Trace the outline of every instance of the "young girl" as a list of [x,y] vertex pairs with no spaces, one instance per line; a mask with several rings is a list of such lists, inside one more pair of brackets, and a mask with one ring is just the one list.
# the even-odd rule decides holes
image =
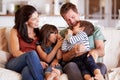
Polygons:
[[[59,34],[58,36],[58,31],[56,27],[54,25],[46,24],[44,25],[43,26],[40,31],[40,40],[37,47],[38,55],[39,53],[40,59],[41,59],[47,63],[48,63],[49,66],[45,69],[45,75],[46,79],[52,74],[51,72],[53,71],[53,67],[60,70],[61,72],[62,70],[62,69],[59,63],[60,60],[62,55],[60,48],[62,44],[62,38],[60,38]],[[53,80],[58,80],[60,76],[59,71],[57,74],[59,75],[54,76]]]

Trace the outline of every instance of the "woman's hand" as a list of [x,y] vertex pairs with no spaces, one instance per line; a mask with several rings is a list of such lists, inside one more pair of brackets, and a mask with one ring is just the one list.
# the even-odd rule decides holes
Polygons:
[[42,64],[43,69],[45,69],[48,65],[46,62],[40,61],[41,66]]

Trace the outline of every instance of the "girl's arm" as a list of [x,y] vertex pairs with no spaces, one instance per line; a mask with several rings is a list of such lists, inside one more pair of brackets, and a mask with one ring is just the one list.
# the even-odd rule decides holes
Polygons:
[[51,64],[51,66],[56,67],[54,66],[59,65],[59,63],[62,58],[62,51],[59,49],[57,52],[56,58],[55,58]]
[[42,60],[48,63],[51,62],[51,61],[57,53],[57,52],[60,47],[62,43],[62,41],[58,41],[57,43],[51,52],[48,54],[44,51],[43,50],[41,47],[41,46],[38,45],[37,47],[37,51],[39,55]]
[[57,53],[56,59],[59,60],[63,59],[62,58],[62,52],[60,48]]
[[14,57],[17,57],[23,54],[23,52],[21,50],[20,52],[19,43],[18,37],[17,34],[18,36],[17,31],[16,29],[12,29],[10,35],[10,45],[11,51]]

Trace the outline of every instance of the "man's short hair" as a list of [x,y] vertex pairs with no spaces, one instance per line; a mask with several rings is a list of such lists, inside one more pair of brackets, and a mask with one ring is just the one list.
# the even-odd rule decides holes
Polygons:
[[78,13],[78,11],[76,5],[73,4],[69,2],[68,2],[64,4],[63,4],[60,10],[60,12],[61,16],[62,16],[67,13],[70,9],[77,13]]

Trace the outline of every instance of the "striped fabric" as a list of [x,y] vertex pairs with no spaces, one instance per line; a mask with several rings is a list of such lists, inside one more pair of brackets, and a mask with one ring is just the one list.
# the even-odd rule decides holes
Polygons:
[[72,49],[75,44],[79,44],[83,43],[85,45],[86,49],[86,51],[89,51],[90,49],[89,41],[88,37],[86,33],[82,31],[83,32],[80,31],[79,33],[73,36],[67,35],[66,34],[67,38],[64,39],[62,46],[62,51],[65,52],[70,50],[71,49]]

